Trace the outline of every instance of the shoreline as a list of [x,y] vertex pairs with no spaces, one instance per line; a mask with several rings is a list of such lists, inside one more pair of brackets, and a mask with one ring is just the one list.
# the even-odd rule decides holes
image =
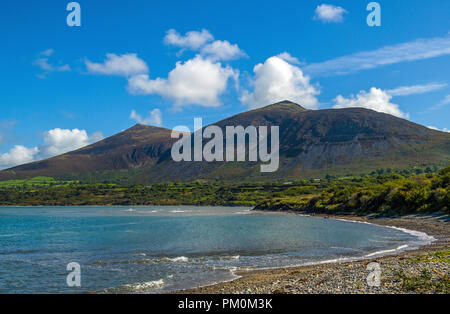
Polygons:
[[[393,218],[381,218],[372,216],[340,215],[314,214],[291,212],[283,212],[283,214],[301,215],[343,220],[350,222],[369,223],[408,231],[424,233],[429,237],[433,237],[434,241],[417,248],[396,251],[391,254],[365,256],[351,260],[342,261],[336,260],[304,265],[236,272],[237,279],[196,288],[170,292],[176,294],[296,294],[321,293],[332,294],[349,293],[353,294],[374,293],[442,293],[442,286],[444,293],[448,293],[448,279],[450,275],[450,264],[448,255],[442,259],[429,257],[433,253],[450,250],[450,217],[445,215],[422,216],[412,215]],[[372,262],[379,263],[381,267],[381,285],[377,287],[369,287],[366,282],[368,274],[367,265]],[[433,274],[429,277],[430,284],[419,282],[421,276],[429,271]],[[281,214],[277,211],[267,211],[268,214]],[[417,287],[410,282],[417,283]]]

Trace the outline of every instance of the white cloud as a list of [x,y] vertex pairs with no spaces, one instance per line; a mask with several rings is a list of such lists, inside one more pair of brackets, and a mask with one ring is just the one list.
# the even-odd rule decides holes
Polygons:
[[101,132],[97,132],[89,136],[85,130],[74,129],[72,130],[56,128],[48,131],[43,134],[44,144],[32,148],[28,148],[21,145],[16,145],[8,152],[0,155],[0,169],[4,169],[31,162],[51,157],[73,151],[103,139],[104,137]]
[[21,145],[16,145],[8,152],[0,155],[0,169],[10,168],[19,165],[27,163],[34,161],[35,156],[38,154],[39,150],[37,147],[31,148],[27,148]]
[[284,60],[289,63],[297,65],[301,65],[302,64],[297,58],[292,56],[292,55],[287,52],[283,52],[276,56]]
[[167,33],[164,39],[164,43],[167,45],[171,45],[183,48],[194,50],[198,50],[207,43],[214,39],[213,35],[207,30],[203,29],[201,32],[196,31],[192,31],[188,32],[183,36],[179,34],[176,30],[170,29]]
[[209,31],[204,29],[200,32],[194,31],[187,32],[184,36],[180,35],[176,30],[172,29],[167,32],[167,33],[164,39],[164,44],[175,46],[182,48],[181,53],[186,49],[194,51],[199,51],[201,56],[205,59],[210,59],[214,61],[227,61],[236,59],[247,56],[238,46],[237,44],[232,44],[228,41],[214,40],[214,36]]
[[434,111],[432,110],[437,110],[446,105],[450,104],[450,95],[446,95],[444,99],[435,105],[428,109],[429,110]]
[[49,62],[48,58],[39,58],[35,60],[33,64],[34,65],[38,67],[47,72],[63,72],[70,71],[71,69],[69,65],[56,66],[49,63]]
[[133,94],[140,94],[144,95],[151,94],[157,94],[174,101],[177,108],[186,105],[194,104],[206,107],[215,107],[221,104],[219,96],[226,91],[229,79],[232,78],[237,80],[239,73],[235,70],[228,66],[224,67],[220,64],[204,58],[200,56],[196,57],[183,63],[177,62],[175,69],[170,72],[167,79],[159,78],[151,80],[147,74],[137,75],[129,78],[128,91]]
[[85,130],[73,129],[74,130],[56,128],[45,132],[43,136],[45,145],[41,149],[42,154],[46,157],[54,156],[62,154],[79,149],[103,138],[103,135],[100,133],[94,133],[90,138]]
[[144,119],[141,115],[137,114],[135,110],[132,110],[131,114],[130,115],[130,119],[134,119],[137,123],[141,124],[145,124],[157,126],[162,126],[162,114],[160,110],[159,109],[155,109],[150,112],[148,117]]
[[344,18],[344,14],[348,13],[345,9],[341,7],[328,4],[323,4],[321,5],[320,5],[316,8],[315,13],[314,19],[316,19],[326,23],[333,23],[342,22]]
[[117,55],[112,53],[106,54],[106,60],[102,63],[94,63],[88,60],[85,61],[87,68],[89,72],[95,74],[112,75],[128,77],[134,75],[148,73],[148,68],[147,64],[134,53],[129,54]]
[[450,133],[450,129],[444,128],[442,130],[436,127],[432,126],[427,126],[428,128],[434,130],[443,132]]
[[104,139],[105,138],[103,133],[101,132],[93,132],[95,133],[91,133],[93,134],[89,136],[89,144],[92,144],[100,141]]
[[288,63],[280,57],[275,56],[266,60],[264,64],[259,64],[254,67],[255,77],[253,82],[254,88],[253,92],[245,91],[241,98],[242,102],[249,105],[253,108],[261,107],[284,100],[289,100],[297,103],[309,109],[316,109],[318,106],[318,101],[315,96],[321,93],[310,83],[309,77],[304,75],[300,68]]
[[422,60],[450,54],[450,36],[445,36],[428,39],[420,39],[413,41],[390,46],[386,46],[375,50],[360,52],[319,63],[311,64],[303,68],[306,73],[315,76],[324,76],[348,74],[362,70],[371,69],[387,65],[410,61]]
[[51,49],[46,49],[48,50],[43,51],[40,53],[41,55],[49,57],[50,56],[54,54],[54,49],[50,48]]
[[446,95],[445,98],[439,103],[442,105],[450,104],[450,95]]
[[37,76],[40,78],[46,78],[46,75],[52,72],[66,72],[71,71],[71,67],[67,64],[62,65],[58,65],[52,64],[49,60],[50,57],[54,54],[54,50],[52,49],[48,49],[46,50],[41,52],[36,60],[34,60],[32,64],[37,67],[38,67],[45,72],[44,73]]
[[434,91],[439,90],[446,87],[448,85],[444,83],[430,83],[428,84],[421,85],[405,86],[399,87],[395,89],[387,90],[386,91],[389,95],[396,96],[406,96],[426,93]]
[[352,95],[348,98],[344,98],[343,96],[339,95],[334,99],[335,105],[333,108],[348,108],[353,107],[364,108],[369,109],[403,118],[407,118],[408,114],[403,113],[399,108],[398,104],[391,103],[392,96],[380,89],[372,87],[369,93],[362,91],[356,96]]
[[232,45],[227,41],[223,41],[217,40],[205,46],[201,49],[201,53],[205,58],[209,58],[215,61],[221,60],[225,61],[237,59],[241,57],[245,57],[246,55],[238,46],[237,44]]
[[227,89],[229,80],[233,78],[237,90],[239,86],[239,72],[228,65],[223,65],[218,61],[226,61],[235,59],[246,55],[238,46],[227,41],[214,40],[212,34],[206,30],[189,32],[181,36],[176,30],[170,29],[163,40],[166,44],[197,51],[197,55],[192,59],[182,62],[177,62],[175,68],[169,73],[167,78],[160,78],[150,79],[149,69],[146,63],[135,54],[118,55],[109,53],[103,63],[95,63],[88,60],[85,61],[87,69],[90,73],[122,76],[127,78],[128,82],[127,89],[129,93],[139,95],[159,95],[174,102],[174,107],[179,109],[186,105],[198,105],[206,107],[216,107],[221,105],[220,97]]

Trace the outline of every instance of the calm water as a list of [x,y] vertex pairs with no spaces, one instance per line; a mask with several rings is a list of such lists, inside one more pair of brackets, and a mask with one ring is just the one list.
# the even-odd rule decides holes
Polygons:
[[[399,230],[367,224],[292,215],[253,213],[247,208],[203,207],[74,207],[0,208],[0,293],[80,293],[96,291],[111,293],[163,292],[177,289],[194,287],[235,278],[235,271],[259,268],[286,266],[344,258],[351,258],[374,255],[378,252],[417,246],[424,243],[425,238]],[[81,264],[81,288],[70,288],[66,286],[67,266],[71,261]]]

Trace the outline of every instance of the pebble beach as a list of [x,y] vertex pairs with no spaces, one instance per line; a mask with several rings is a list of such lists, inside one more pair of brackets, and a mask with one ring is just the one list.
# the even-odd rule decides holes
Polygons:
[[[432,243],[414,250],[400,252],[390,255],[349,262],[341,262],[275,269],[237,272],[239,278],[233,281],[220,283],[210,286],[175,292],[181,294],[185,293],[196,294],[410,294],[414,293],[423,294],[450,294],[450,220],[448,216],[409,216],[397,218],[381,218],[350,216],[337,216],[323,215],[324,218],[335,218],[360,221],[423,232],[435,239]],[[371,271],[366,268],[371,263],[378,263],[381,271],[380,286],[369,285],[367,279]]]

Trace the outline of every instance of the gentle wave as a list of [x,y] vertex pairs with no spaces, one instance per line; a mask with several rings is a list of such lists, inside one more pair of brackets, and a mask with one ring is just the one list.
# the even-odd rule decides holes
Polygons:
[[128,212],[132,213],[131,212],[139,214],[147,214],[152,213],[156,213],[160,212],[158,210],[144,211],[140,210],[136,210],[132,208],[124,210],[121,211],[124,212]]
[[[402,251],[415,249],[425,245],[428,245],[437,240],[433,237],[423,232],[392,226],[388,226],[380,225],[363,221],[350,220],[338,218],[332,218],[335,220],[352,223],[357,223],[371,225],[393,229],[412,235],[418,238],[418,241],[408,244],[402,245],[396,248],[392,249],[379,251],[375,252],[362,256],[344,257],[340,257],[333,259],[324,260],[320,261],[314,261],[291,265],[282,267],[285,268],[291,268],[309,266],[326,264],[343,263],[350,262],[359,261],[375,256],[380,257],[394,254]],[[258,270],[265,270],[278,269],[281,267],[262,267]],[[304,215],[309,217],[309,215]]]
[[240,255],[235,255],[237,256],[226,256],[221,258],[221,259],[228,260],[238,260],[240,259]]
[[214,271],[218,270],[221,271],[227,271],[234,277],[239,277],[236,273],[239,269],[240,271],[240,267],[234,266],[210,266],[210,269]]
[[179,256],[181,257],[169,258],[164,259],[167,260],[171,262],[188,262],[189,260],[190,259],[184,256]]
[[[117,261],[101,261],[103,260],[97,261],[92,263],[92,265],[102,266],[103,265],[130,264],[139,264],[160,263],[164,263],[175,262],[173,263],[182,262],[188,262],[190,258],[183,256],[178,256],[180,257],[176,257],[170,258],[172,257],[152,258],[131,260]],[[136,255],[140,256],[146,256],[145,252]]]
[[165,283],[163,279],[153,281],[136,283],[131,284],[127,284],[116,287],[104,289],[102,290],[94,292],[97,293],[104,293],[108,294],[123,293],[135,293],[151,291],[157,289],[159,289],[163,287]]
[[363,221],[350,220],[338,218],[333,218],[336,220],[347,222],[364,224],[377,226],[380,227],[384,227],[404,232],[405,233],[409,234],[418,238],[420,246],[424,245],[428,245],[437,240],[434,237],[427,234],[423,232],[417,231],[399,227],[391,226],[385,226]]
[[0,235],[0,237],[13,237],[26,235],[21,233],[19,234],[6,234]]
[[380,255],[384,255],[390,253],[394,253],[400,251],[409,247],[409,245],[402,245],[394,249],[384,250],[379,251],[371,253],[368,254],[363,257],[371,257]]

